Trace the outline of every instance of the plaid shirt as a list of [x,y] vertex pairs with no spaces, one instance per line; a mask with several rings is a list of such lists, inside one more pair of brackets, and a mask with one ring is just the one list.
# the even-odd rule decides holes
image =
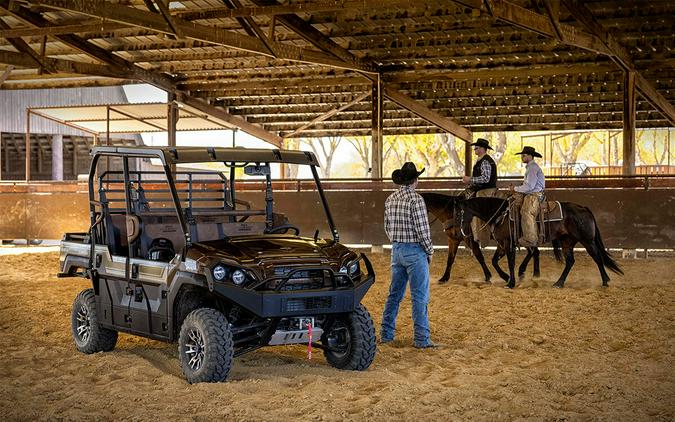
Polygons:
[[475,177],[471,177],[470,183],[473,185],[487,183],[490,181],[491,173],[491,168],[490,164],[488,160],[482,160],[480,168],[480,176]]
[[391,242],[419,243],[428,255],[433,255],[433,250],[427,213],[426,205],[422,197],[410,186],[401,186],[399,190],[390,195],[385,202],[385,214],[384,218],[385,230]]

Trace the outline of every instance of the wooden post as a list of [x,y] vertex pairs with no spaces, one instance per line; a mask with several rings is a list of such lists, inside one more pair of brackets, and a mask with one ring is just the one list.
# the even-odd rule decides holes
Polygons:
[[628,71],[624,73],[623,112],[623,175],[635,175],[635,123],[636,121],[635,72]]
[[465,142],[465,158],[464,162],[465,168],[465,175],[467,176],[471,176],[472,174],[472,148],[469,142]]
[[26,182],[30,182],[30,119],[31,113],[29,109],[27,109],[26,116],[26,136],[25,143],[26,147],[25,156],[25,178]]
[[382,82],[379,74],[377,80],[372,83],[372,132],[371,155],[371,178],[375,179],[379,179],[383,177],[383,118],[383,91]]

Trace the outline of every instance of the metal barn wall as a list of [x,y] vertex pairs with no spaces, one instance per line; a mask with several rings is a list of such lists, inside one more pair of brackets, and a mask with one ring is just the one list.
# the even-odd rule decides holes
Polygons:
[[[612,248],[675,248],[675,189],[586,189],[573,191],[562,189],[548,191],[548,198],[575,202],[589,207],[595,214],[605,245]],[[79,191],[73,190],[73,183],[43,185],[42,190],[39,184],[15,185],[14,189],[0,189],[0,239],[24,238],[37,239],[58,239],[67,231],[87,231],[89,222],[86,185],[77,185]],[[390,191],[328,191],[326,194],[343,243],[364,244],[388,244],[383,228],[383,204]],[[275,209],[286,214],[292,223],[300,227],[302,235],[311,237],[318,228],[322,237],[330,237],[325,217],[317,192],[276,192],[275,197]],[[237,198],[251,201],[255,208],[264,208],[264,192],[240,192]],[[438,221],[432,227],[435,245],[444,245],[447,241]]]
[[[57,89],[21,90],[0,90],[0,133],[26,133],[26,109],[34,107],[80,105],[111,104],[128,103],[127,98],[122,87],[114,87],[79,88]],[[42,134],[56,134],[89,135],[82,132],[46,119],[32,116],[31,123],[31,133]]]

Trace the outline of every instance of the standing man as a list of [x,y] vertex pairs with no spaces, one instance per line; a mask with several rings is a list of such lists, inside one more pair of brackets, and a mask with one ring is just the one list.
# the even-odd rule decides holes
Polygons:
[[[479,197],[492,197],[496,195],[497,191],[496,185],[497,175],[497,167],[495,161],[487,154],[487,150],[493,150],[488,141],[484,138],[480,138],[474,143],[470,144],[473,148],[475,154],[478,158],[473,167],[472,176],[463,176],[464,183],[468,183],[469,187],[464,191],[463,195],[468,199],[474,196]],[[483,245],[489,241],[489,233],[484,226],[484,222],[477,218],[473,218],[471,224],[473,236],[475,241],[479,241]]]
[[534,159],[536,157],[542,157],[532,146],[525,146],[522,151],[515,155],[521,155],[521,161],[526,164],[526,170],[523,184],[519,186],[511,187],[511,191],[515,191],[516,201],[522,203],[521,212],[521,219],[522,237],[519,238],[518,242],[521,246],[530,247],[537,246],[538,240],[536,224],[536,217],[539,211],[545,187],[545,180],[543,172]]
[[414,347],[419,348],[438,347],[431,341],[427,307],[429,300],[429,266],[431,262],[433,251],[426,206],[422,197],[415,192],[419,176],[424,170],[418,172],[413,162],[406,162],[401,168],[392,173],[393,182],[400,186],[398,190],[390,195],[385,202],[385,213],[384,218],[385,230],[392,244],[391,261],[391,283],[383,314],[381,329],[381,344],[393,341],[395,334],[395,326],[400,303],[403,299],[408,281],[410,281],[412,308],[412,316],[414,324]]

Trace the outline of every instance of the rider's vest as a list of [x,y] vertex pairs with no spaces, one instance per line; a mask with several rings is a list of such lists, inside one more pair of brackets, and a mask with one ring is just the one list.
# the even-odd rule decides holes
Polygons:
[[486,154],[474,164],[472,173],[472,177],[479,177],[481,174],[481,165],[483,160],[487,160],[490,165],[491,171],[490,178],[487,183],[479,183],[472,186],[473,190],[477,191],[490,188],[496,188],[497,173],[497,169],[496,164],[492,158]]

